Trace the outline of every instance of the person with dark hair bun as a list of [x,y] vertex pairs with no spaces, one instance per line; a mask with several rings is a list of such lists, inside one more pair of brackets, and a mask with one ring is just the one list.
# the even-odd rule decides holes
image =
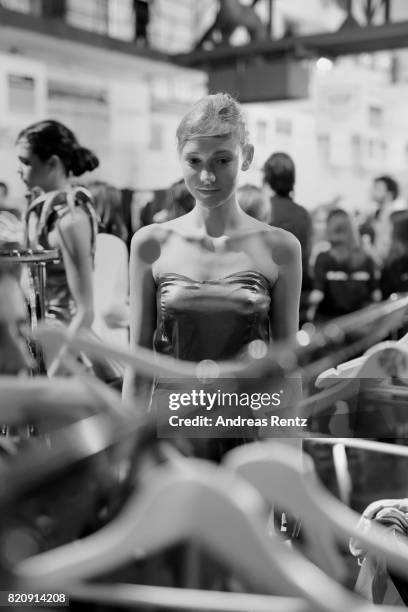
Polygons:
[[73,188],[70,183],[71,176],[79,176],[96,168],[99,163],[97,157],[88,149],[81,146],[72,131],[58,121],[46,120],[33,124],[22,130],[18,136],[16,144],[19,163],[18,173],[25,184],[32,199],[26,212],[27,246],[34,249],[58,249],[61,256],[60,262],[48,265],[47,274],[46,301],[46,317],[59,320],[71,325],[73,331],[83,326],[90,327],[93,320],[93,265],[97,227],[97,216],[92,206],[91,193],[80,187]]

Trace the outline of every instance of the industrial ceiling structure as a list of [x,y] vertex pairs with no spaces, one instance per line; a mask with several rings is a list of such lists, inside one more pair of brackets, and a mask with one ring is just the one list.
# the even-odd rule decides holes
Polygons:
[[[149,12],[154,8],[155,0],[133,0],[135,28],[135,37],[133,41],[118,40],[98,31],[80,30],[66,22],[67,0],[35,0],[36,10],[24,15],[8,8],[11,3],[0,0],[0,25],[5,26],[10,32],[24,28],[33,32],[126,54],[197,69],[207,72],[210,91],[229,91],[243,102],[253,102],[303,98],[308,96],[309,66],[308,60],[324,57],[332,59],[341,56],[399,49],[408,47],[408,21],[396,21],[393,17],[395,3],[401,0],[332,0],[332,5],[344,11],[344,21],[336,31],[304,35],[297,33],[289,27],[283,36],[277,39],[272,36],[274,21],[276,0],[218,0],[215,18],[190,51],[180,54],[171,54],[153,48],[148,39]],[[238,28],[246,29],[250,43],[238,46],[231,44],[231,37]],[[104,0],[106,19],[109,0]]]
[[[203,69],[208,73],[210,90],[216,91],[222,89],[235,94],[243,102],[301,98],[307,96],[308,86],[308,71],[301,60],[323,57],[334,58],[339,56],[408,48],[408,21],[392,22],[392,0],[337,0],[337,5],[345,11],[345,19],[338,31],[307,35],[294,35],[289,30],[285,36],[277,40],[271,37],[273,18],[273,0],[253,0],[251,5],[243,5],[237,0],[219,0],[218,11],[214,22],[197,43],[196,48],[188,53],[178,55],[173,59],[184,66]],[[246,27],[251,41],[243,46],[232,46],[229,40],[236,27]],[[262,1],[267,3],[267,22],[263,23],[255,10],[255,5]],[[355,16],[356,3],[364,19],[358,21]]]

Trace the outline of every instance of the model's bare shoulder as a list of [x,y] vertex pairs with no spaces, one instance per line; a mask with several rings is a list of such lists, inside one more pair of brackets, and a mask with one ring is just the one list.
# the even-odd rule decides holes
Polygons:
[[136,258],[142,260],[148,264],[152,264],[160,256],[162,244],[167,240],[169,234],[169,230],[161,226],[164,224],[152,224],[141,228],[133,235],[131,243],[131,258]]
[[262,234],[271,251],[273,259],[278,265],[283,265],[297,262],[301,263],[301,246],[299,241],[292,233],[280,228],[268,226],[268,229]]

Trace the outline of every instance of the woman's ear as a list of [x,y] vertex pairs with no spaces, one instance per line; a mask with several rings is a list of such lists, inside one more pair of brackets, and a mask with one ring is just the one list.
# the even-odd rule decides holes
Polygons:
[[62,166],[62,163],[60,157],[54,154],[49,157],[47,161],[49,168],[49,169],[54,171],[58,169],[58,168]]
[[254,146],[250,144],[248,144],[244,146],[243,151],[243,159],[242,163],[241,168],[244,171],[248,170],[252,162],[254,154]]

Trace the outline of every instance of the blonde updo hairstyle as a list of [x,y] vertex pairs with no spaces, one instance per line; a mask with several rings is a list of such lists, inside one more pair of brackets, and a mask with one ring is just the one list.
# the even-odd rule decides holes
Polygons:
[[184,116],[179,125],[176,134],[178,151],[179,155],[188,141],[195,138],[215,136],[227,136],[231,134],[237,134],[242,149],[249,144],[249,135],[246,118],[239,104],[233,97],[226,93],[218,93],[209,95],[196,102],[190,111]]

